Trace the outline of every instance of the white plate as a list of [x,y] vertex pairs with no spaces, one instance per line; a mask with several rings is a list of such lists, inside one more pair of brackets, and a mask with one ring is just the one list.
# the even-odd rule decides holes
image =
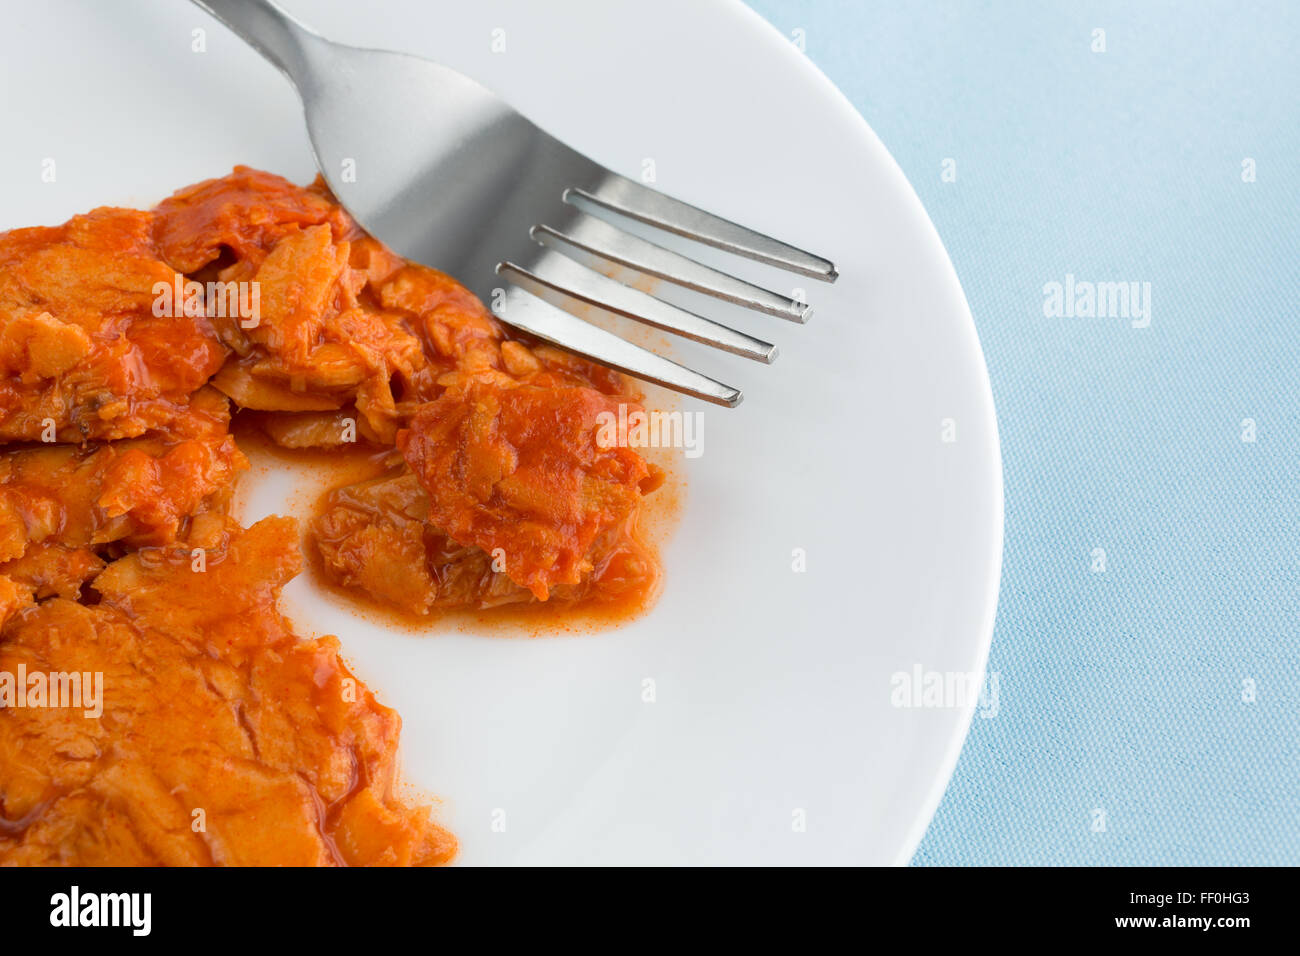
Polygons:
[[[803,328],[755,316],[740,321],[779,343],[783,355],[771,369],[692,349],[689,355],[748,393],[739,410],[706,409],[703,456],[685,464],[689,486],[682,524],[665,551],[666,590],[652,614],[618,631],[583,637],[512,641],[436,629],[424,637],[388,630],[313,598],[305,578],[291,585],[288,605],[302,629],[338,633],[358,671],[403,715],[405,767],[412,781],[442,797],[441,818],[460,836],[463,863],[901,863],[909,859],[944,789],[970,720],[971,706],[911,710],[891,706],[891,675],[911,671],[982,672],[992,629],[999,576],[1002,512],[999,451],[989,383],[967,304],[939,238],[897,165],[851,106],[790,42],[736,1],[435,3],[286,0],[286,7],[329,36],[431,56],[481,79],[562,138],[633,177],[652,159],[659,188],[835,259],[842,277],[833,288],[764,275],[780,288],[805,285],[818,314]],[[99,204],[150,205],[175,188],[246,162],[306,182],[314,172],[295,97],[284,80],[212,20],[176,0],[66,1],[13,5],[0,46],[2,227],[57,222]],[[279,487],[269,481],[253,495],[255,511],[273,507]],[[807,572],[792,572],[793,549],[806,549]],[[55,160],[56,182],[40,181],[44,159]],[[942,420],[955,421],[956,442],[941,441]],[[192,51],[196,28],[206,29],[206,53]],[[642,702],[644,679],[654,680],[656,702]]]

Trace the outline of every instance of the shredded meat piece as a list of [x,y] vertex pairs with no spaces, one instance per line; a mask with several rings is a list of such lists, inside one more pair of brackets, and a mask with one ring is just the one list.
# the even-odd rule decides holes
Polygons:
[[[312,540],[332,581],[357,589],[409,613],[420,615],[436,610],[470,609],[479,610],[536,601],[536,595],[499,569],[509,565],[477,546],[461,546],[428,522],[429,499],[410,470],[403,467],[386,476],[338,489],[330,494],[325,507],[313,526]],[[653,589],[658,573],[653,553],[636,537],[632,516],[610,526],[594,540],[586,555],[592,570],[577,582],[551,586],[548,600],[564,604],[616,602]]]
[[227,353],[206,316],[154,316],[155,284],[173,284],[178,275],[159,257],[151,236],[152,214],[124,209],[100,209],[57,227],[37,227],[0,233],[0,441],[81,441],[135,437],[181,414],[190,397],[221,367]]
[[56,595],[73,600],[81,599],[83,585],[93,579],[105,566],[104,560],[90,547],[70,547],[60,544],[40,543],[28,544],[21,557],[0,564],[0,574],[16,585],[26,587],[36,599],[42,599]]
[[231,528],[228,546],[196,574],[189,551],[140,552],[118,560],[95,579],[102,601],[90,607],[57,597],[12,613],[0,634],[0,671],[103,673],[104,719],[86,719],[80,710],[42,707],[0,708],[0,861],[16,864],[145,865],[404,865],[446,862],[455,851],[455,839],[428,819],[428,809],[411,809],[395,797],[398,716],[375,701],[340,662],[335,639],[303,640],[290,632],[276,605],[280,588],[300,567],[296,526],[291,519],[269,518],[244,531]]
[[[188,274],[210,273],[220,282],[256,282],[260,292],[260,316],[251,327],[238,316],[214,316],[210,322],[232,355],[211,381],[242,408],[281,413],[338,412],[340,420],[351,418],[361,434],[382,444],[393,445],[396,432],[419,406],[440,396],[446,388],[476,380],[506,386],[527,382],[542,387],[580,385],[636,400],[622,375],[550,348],[532,348],[506,338],[503,328],[467,288],[437,270],[405,261],[362,232],[332,200],[320,181],[304,190],[276,176],[240,167],[230,176],[185,189],[158,206],[154,231],[160,252],[167,264]],[[339,441],[320,431],[313,440],[321,448]],[[300,432],[290,447],[303,447]]]
[[225,399],[210,391],[159,431],[136,439],[89,445],[40,445],[0,451],[0,575],[13,571],[6,563],[24,557],[30,547],[47,541],[70,549],[97,548],[117,541],[129,548],[172,543],[189,532],[192,520],[209,512],[225,513],[235,473],[247,467],[246,459],[226,431],[228,416]]
[[592,388],[519,386],[507,389],[476,382],[463,389],[451,389],[438,400],[421,408],[397,437],[398,446],[429,498],[428,521],[461,545],[473,545],[496,558],[510,578],[544,602],[555,584],[576,585],[594,569],[591,547],[601,535],[623,522],[638,507],[643,485],[647,489],[658,481],[642,458],[627,448],[601,446],[598,440],[602,413],[617,417],[619,403]]
[[219,260],[226,251],[239,260],[259,265],[279,240],[305,227],[327,225],[340,240],[358,232],[352,221],[319,184],[304,188],[269,173],[238,165],[229,175],[180,189],[154,209],[153,236],[163,259],[175,270],[190,275]]

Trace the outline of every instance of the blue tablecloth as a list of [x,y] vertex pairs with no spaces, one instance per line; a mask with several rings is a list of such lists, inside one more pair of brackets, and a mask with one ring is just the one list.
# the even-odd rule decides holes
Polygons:
[[753,0],[751,5],[788,36],[849,96],[905,170],[946,243],[969,300],[986,356],[997,407],[1005,474],[1006,538],[1000,601],[989,666],[1000,675],[1000,711],[994,719],[975,719],[947,794],[913,861],[919,864],[1300,864],[1300,26],[1300,3],[901,3]]

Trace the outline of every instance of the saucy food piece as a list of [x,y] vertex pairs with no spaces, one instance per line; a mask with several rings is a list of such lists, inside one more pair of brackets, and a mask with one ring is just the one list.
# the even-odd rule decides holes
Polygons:
[[73,600],[81,599],[83,585],[93,579],[105,566],[104,560],[90,547],[69,547],[61,544],[42,542],[27,546],[20,557],[0,564],[0,575],[16,587],[26,588],[32,598],[41,599],[56,595]]
[[[383,476],[335,490],[327,498],[324,509],[313,524],[312,537],[326,575],[336,583],[356,589],[413,615],[423,615],[435,610],[484,609],[536,602],[536,595],[503,572],[508,562],[475,546],[463,546],[429,523],[429,499],[410,470],[402,466]],[[591,570],[576,583],[561,583],[550,587],[549,600],[560,604],[625,602],[652,595],[659,576],[654,554],[637,536],[633,515],[601,532],[587,551]]]
[[258,266],[280,240],[305,228],[326,224],[339,239],[359,232],[346,213],[319,184],[303,188],[273,174],[238,165],[229,175],[182,188],[156,206],[153,212],[152,235],[161,257],[175,270],[192,276],[225,257]]
[[421,408],[397,437],[398,447],[429,498],[428,522],[460,544],[474,546],[493,556],[509,578],[545,602],[554,584],[577,585],[596,567],[590,550],[597,539],[626,520],[637,509],[643,492],[652,489],[661,479],[634,450],[601,443],[602,415],[617,420],[618,402],[592,388],[541,388],[529,385],[504,388],[475,381],[464,388],[449,389],[441,398]]
[[[255,283],[260,295],[257,322],[228,314],[211,319],[221,340],[234,353],[211,381],[242,408],[277,413],[265,419],[268,434],[292,447],[326,447],[352,441],[351,433],[388,446],[411,413],[452,385],[478,379],[508,386],[524,380],[540,385],[583,384],[618,392],[627,389],[621,376],[551,349],[535,350],[506,338],[502,327],[469,291],[445,273],[400,259],[357,227],[318,184],[304,191],[268,174],[238,168],[232,176],[191,187],[159,206],[157,233],[163,257],[176,269],[210,271],[222,283]],[[311,423],[309,437],[299,425],[302,420]]]
[[56,227],[36,227],[0,233],[0,441],[82,441],[136,437],[181,413],[191,396],[221,367],[227,352],[206,316],[154,316],[155,286],[173,284],[178,274],[160,259],[152,237],[152,214],[125,209],[100,209]]
[[463,334],[442,334],[443,343],[462,350],[473,337],[500,338],[500,332],[477,300],[454,281],[433,270],[410,266],[363,233],[319,184],[304,190],[271,175],[239,167],[232,175],[185,189],[158,206],[155,232],[162,255],[173,266],[188,273],[209,274],[218,282],[254,284],[258,292],[257,316],[223,314],[212,319],[220,338],[234,353],[212,382],[243,408],[282,413],[337,412],[360,418],[367,433],[391,445],[399,414],[394,389],[409,394],[436,387],[437,376],[455,365],[455,359],[433,365],[420,332],[427,316],[439,315],[443,331],[457,327]]
[[[9,563],[23,558],[34,545],[53,544],[62,549],[103,550],[102,546],[117,542],[130,548],[173,543],[188,534],[195,519],[205,514],[226,512],[235,475],[248,463],[226,430],[229,417],[225,399],[211,390],[158,432],[125,441],[80,445],[36,445],[0,449],[0,574],[14,573]],[[43,566],[57,552],[46,551],[40,561]]]
[[231,524],[223,553],[210,555],[205,572],[196,573],[190,551],[164,549],[130,555],[113,563],[94,580],[102,600],[91,607],[56,597],[10,614],[0,633],[0,672],[56,673],[102,674],[102,719],[87,719],[83,707],[7,707],[0,710],[0,862],[34,865],[407,865],[446,862],[456,850],[454,838],[430,821],[428,808],[410,808],[396,797],[396,754],[400,723],[341,663],[335,639],[303,640],[292,633],[276,605],[280,589],[299,569],[298,533],[292,519],[268,518],[245,531]]

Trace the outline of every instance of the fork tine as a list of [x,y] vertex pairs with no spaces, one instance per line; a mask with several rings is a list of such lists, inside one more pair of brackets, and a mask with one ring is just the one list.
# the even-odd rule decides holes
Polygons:
[[692,289],[745,307],[800,323],[806,322],[811,312],[811,307],[699,263],[689,258],[630,234],[598,218],[583,214],[562,231],[547,225],[535,226],[530,234],[543,246],[561,251],[592,269],[614,278],[620,278],[619,271],[626,269]]
[[529,295],[508,296],[498,316],[507,324],[560,347],[641,379],[726,407],[735,407],[743,399],[740,390],[717,381],[640,347],[552,305],[550,300],[555,294],[548,285],[520,266],[508,261],[499,264],[496,271]]
[[767,264],[823,281],[834,282],[839,275],[830,261],[684,203],[626,178],[607,172],[601,182],[591,190],[574,187],[565,189],[563,200],[589,213],[593,204],[665,230]]
[[527,290],[572,313],[575,306],[588,307],[627,318],[769,365],[778,353],[775,345],[677,307],[585,267],[557,252],[547,251],[529,266],[530,274],[537,285],[545,287],[545,295],[529,285]]

